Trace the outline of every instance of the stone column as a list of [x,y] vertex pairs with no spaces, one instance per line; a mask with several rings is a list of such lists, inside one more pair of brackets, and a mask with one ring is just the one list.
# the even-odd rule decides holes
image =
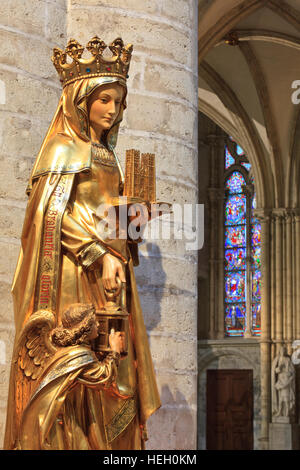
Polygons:
[[225,197],[226,197],[224,189],[224,158],[225,140],[224,136],[219,136],[218,143],[218,162],[216,180],[215,180],[220,190],[217,192],[218,218],[216,225],[218,234],[217,257],[217,275],[218,283],[217,300],[218,298],[217,307],[217,319],[218,317],[216,334],[215,338],[223,340],[225,335],[225,320],[224,297],[225,290],[224,287],[224,255],[225,251],[224,244],[224,209]]
[[[108,43],[120,35],[126,43],[131,43],[135,46],[130,70],[128,104],[117,150],[122,162],[127,148],[136,148],[143,152],[156,153],[157,171],[157,195],[160,200],[182,205],[197,203],[197,24],[197,0],[70,0],[68,11],[68,37],[73,37],[85,45],[92,36],[97,35]],[[154,240],[141,246],[140,266],[136,270],[138,285],[162,400],[162,407],[149,421],[149,434],[148,449],[196,449],[197,367],[197,252],[186,251],[185,240]]]
[[270,339],[271,331],[270,298],[270,252],[269,248],[270,238],[270,221],[268,215],[261,210],[255,210],[255,216],[260,220],[261,226],[261,238],[262,242],[261,249],[261,272],[262,276],[261,297],[261,340],[260,344],[261,358],[261,428],[260,445],[262,450],[268,449],[268,439],[269,437],[268,428],[270,420],[271,406],[271,349],[270,347],[271,343]]
[[276,355],[278,352],[281,344],[283,340],[283,278],[282,273],[283,255],[282,251],[283,243],[283,222],[282,218],[283,214],[280,210],[274,210],[273,214],[275,229],[275,249],[274,253],[275,257],[275,273],[274,275],[276,284],[276,288],[274,294],[275,299],[276,317],[275,325],[276,331],[276,335],[275,339],[276,345]]
[[217,227],[220,219],[219,214],[219,203],[218,205],[220,188],[218,186],[216,179],[218,167],[219,154],[218,149],[218,135],[210,135],[206,138],[210,149],[210,179],[208,191],[209,209],[209,225],[210,229],[209,252],[209,315],[209,330],[208,335],[209,339],[216,339],[218,328],[218,256],[219,232],[213,228]]
[[294,222],[293,226],[294,230],[294,236],[293,240],[294,252],[295,253],[293,266],[294,270],[294,282],[293,284],[294,288],[293,303],[294,307],[295,323],[295,339],[300,338],[300,287],[299,289],[300,283],[300,265],[299,261],[300,257],[300,220],[299,209],[294,215]]
[[[269,426],[272,420],[271,411],[271,364],[281,345],[286,345],[291,354],[291,344],[296,339],[300,339],[299,332],[299,315],[298,311],[299,299],[299,220],[298,211],[281,208],[277,208],[270,211],[269,217],[265,217],[257,211],[258,216],[261,220],[262,226],[262,323],[261,346],[261,413],[262,417],[261,436],[261,445],[263,449],[267,449],[269,445],[274,446],[274,442],[280,442],[282,429],[274,425],[270,426],[272,442],[269,442]],[[290,440],[289,444],[283,445],[297,445]]]
[[285,243],[286,265],[285,286],[286,306],[285,331],[285,336],[287,343],[288,348],[288,352],[290,355],[292,351],[291,347],[293,339],[294,328],[293,307],[293,259],[292,254],[294,250],[293,245],[294,238],[293,237],[293,220],[294,218],[292,213],[287,213],[286,222],[285,221],[286,231]]
[[219,135],[211,134],[206,138],[210,148],[210,178],[208,191],[209,209],[208,207],[209,219],[208,223],[210,228],[210,238],[208,242],[209,248],[209,274],[210,278],[209,301],[209,330],[208,335],[209,339],[224,339],[224,241],[224,219],[222,215],[224,212],[224,199],[225,195],[224,190],[224,135]]
[[282,343],[286,344],[288,348],[288,352],[291,353],[291,344],[294,339],[298,339],[299,333],[298,315],[299,283],[299,223],[297,211],[286,209],[274,209],[272,212],[272,225],[271,229],[273,235],[270,240],[270,246],[272,261],[270,276],[273,280],[271,292],[273,308],[272,309],[272,340],[277,346],[272,355],[273,357]]
[[2,445],[6,416],[7,395],[12,347],[14,338],[14,319],[11,294],[10,289],[20,247],[20,239],[27,198],[25,191],[32,166],[57,105],[61,88],[56,76],[56,72],[50,60],[53,46],[61,46],[65,44],[65,27],[66,11],[65,0],[12,0],[0,3],[0,34],[2,49],[0,60],[0,218],[0,379],[0,440]]

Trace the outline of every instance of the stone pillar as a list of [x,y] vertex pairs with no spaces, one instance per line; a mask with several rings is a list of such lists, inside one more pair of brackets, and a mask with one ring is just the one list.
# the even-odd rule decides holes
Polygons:
[[209,261],[210,265],[209,320],[210,318],[209,339],[224,339],[224,239],[224,219],[222,215],[224,211],[224,136],[210,134],[207,138],[210,148],[210,186],[208,189],[210,238],[209,242],[210,256]]
[[210,184],[208,189],[209,211],[209,220],[210,232],[209,249],[210,253],[209,258],[209,278],[210,276],[209,285],[209,328],[208,337],[211,339],[215,338],[218,324],[217,311],[217,295],[218,290],[217,281],[218,277],[217,274],[218,265],[216,256],[218,241],[218,231],[211,229],[216,226],[218,218],[218,186],[217,188],[215,179],[218,161],[218,137],[215,135],[209,135],[207,138],[210,150]]
[[6,416],[7,395],[12,348],[14,337],[14,318],[10,288],[20,247],[20,239],[27,199],[25,191],[32,166],[57,105],[61,90],[51,59],[52,48],[56,45],[61,46],[65,44],[65,29],[66,11],[65,0],[12,0],[0,3],[0,34],[2,49],[0,60],[0,218],[0,379],[0,440],[2,445]]
[[[298,312],[299,290],[299,218],[297,210],[281,209],[276,209],[272,211],[272,217],[271,231],[273,235],[270,239],[270,244],[272,263],[270,275],[273,280],[271,293],[273,306],[272,321],[272,340],[277,346],[276,351],[282,343],[287,344],[289,355],[291,352],[291,344],[294,339],[298,339],[299,333],[299,316]],[[273,356],[276,354],[274,350]]]
[[275,258],[275,271],[274,275],[276,286],[274,293],[274,300],[276,312],[276,320],[275,324],[276,332],[275,340],[276,344],[276,355],[278,352],[281,344],[283,340],[283,273],[282,269],[283,261],[283,254],[282,250],[283,244],[283,213],[279,210],[274,210],[272,216],[274,221],[275,229],[275,248],[274,252]]
[[268,449],[268,441],[269,437],[268,428],[271,417],[271,339],[270,341],[271,329],[270,302],[270,252],[269,248],[270,238],[270,218],[261,210],[255,210],[255,216],[260,220],[261,226],[261,238],[262,242],[261,249],[261,264],[262,284],[261,289],[262,293],[261,312],[261,340],[260,344],[261,360],[261,427],[260,446],[262,450]]
[[[74,37],[82,44],[86,44],[90,38],[96,34],[107,43],[121,35],[125,43],[131,43],[135,46],[130,70],[128,104],[117,149],[120,159],[124,162],[126,148],[136,148],[143,152],[156,153],[157,171],[157,195],[160,200],[182,205],[197,203],[197,27],[197,0],[70,0],[68,11],[68,37]],[[147,449],[196,449],[197,369],[197,253],[186,251],[185,240],[154,240],[141,246],[140,266],[136,270],[138,285],[162,400],[162,407],[149,421],[149,438]]]
[[292,340],[293,342],[294,326],[295,322],[293,316],[293,267],[292,269],[293,261],[293,253],[294,249],[293,244],[294,240],[293,233],[294,223],[294,218],[292,213],[287,213],[285,224],[286,228],[285,245],[286,267],[286,273],[284,273],[285,285],[286,307],[285,325],[286,333],[286,338],[288,349],[288,353],[291,354],[292,350],[291,351]]
[[293,231],[293,235],[294,259],[293,267],[294,273],[294,284],[293,282],[294,289],[293,304],[294,308],[295,322],[295,339],[300,338],[300,288],[299,290],[300,282],[300,265],[299,261],[300,257],[300,220],[299,211],[294,213]]
[[[299,339],[299,314],[298,310],[299,300],[299,220],[298,211],[281,208],[277,208],[264,215],[260,210],[256,211],[257,217],[261,220],[262,228],[262,321],[261,348],[261,413],[262,417],[261,436],[261,445],[262,449],[274,448],[281,439],[282,427],[273,424],[270,428],[271,418],[271,364],[281,345],[286,345],[290,355],[293,340]],[[288,446],[296,445],[291,437]]]

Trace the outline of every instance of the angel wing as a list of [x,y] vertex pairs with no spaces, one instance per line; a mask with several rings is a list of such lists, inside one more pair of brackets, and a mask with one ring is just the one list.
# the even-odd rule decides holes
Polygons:
[[43,370],[45,365],[57,349],[53,344],[50,337],[50,332],[55,326],[55,316],[49,311],[43,310],[39,310],[32,315],[25,325],[18,340],[14,361],[19,363],[18,364],[25,376],[35,380],[39,377]]

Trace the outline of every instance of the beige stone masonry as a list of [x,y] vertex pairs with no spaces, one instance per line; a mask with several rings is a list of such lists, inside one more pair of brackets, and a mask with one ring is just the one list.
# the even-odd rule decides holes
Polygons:
[[27,200],[25,191],[32,166],[57,105],[61,90],[55,71],[50,60],[52,49],[55,45],[61,46],[65,44],[66,24],[66,0],[12,0],[0,4],[0,38],[2,46],[0,56],[0,222],[0,245],[1,249],[0,260],[0,354],[3,343],[5,346],[4,357],[0,356],[0,434],[1,446],[5,427],[7,393],[14,332],[14,318],[11,293],[11,284],[16,265],[20,247],[20,239]]
[[[11,350],[14,336],[12,303],[10,287],[20,246],[20,238],[27,198],[25,192],[29,174],[57,105],[61,90],[57,75],[50,59],[53,46],[65,47],[67,39],[75,37],[83,46],[96,34],[108,43],[120,35],[126,42],[134,43],[134,52],[130,70],[128,104],[117,145],[117,152],[123,164],[126,148],[137,148],[144,152],[155,152],[157,161],[157,194],[159,199],[169,202],[195,204],[197,200],[197,67],[196,51],[197,43],[197,1],[192,0],[11,0],[0,4],[0,39],[2,46],[0,54],[0,303],[0,353],[2,341],[5,346],[5,364],[0,364],[0,440],[3,436]],[[196,335],[197,311],[197,252],[186,252],[185,240],[146,240],[141,247],[141,265],[135,269],[163,406],[149,421],[149,439],[146,449],[196,449],[197,361]]]

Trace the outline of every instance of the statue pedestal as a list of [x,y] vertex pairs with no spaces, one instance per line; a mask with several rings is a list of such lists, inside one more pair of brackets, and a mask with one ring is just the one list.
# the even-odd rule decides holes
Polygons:
[[299,442],[300,434],[299,430],[300,426],[298,424],[290,423],[288,418],[281,417],[283,418],[277,418],[276,421],[270,424],[270,431],[269,450],[299,450],[300,446]]

